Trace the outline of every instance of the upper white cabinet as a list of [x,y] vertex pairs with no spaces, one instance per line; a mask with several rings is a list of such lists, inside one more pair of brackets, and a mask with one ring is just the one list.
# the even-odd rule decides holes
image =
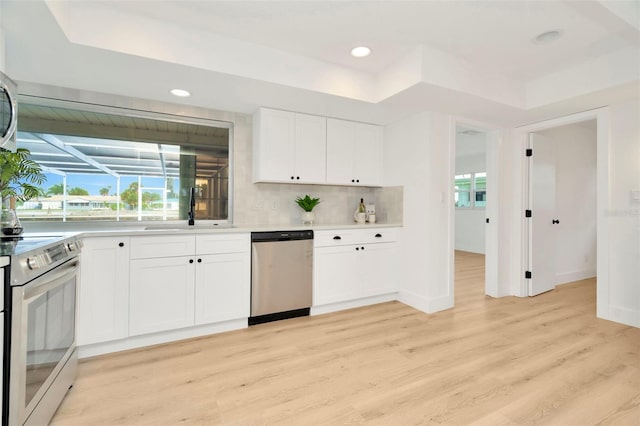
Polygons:
[[272,109],[260,108],[254,115],[253,144],[253,182],[267,182],[321,184],[326,182],[326,118],[322,117]]
[[383,148],[383,130],[380,126],[335,119],[327,119],[327,165],[326,184],[342,185],[377,186],[382,186]]

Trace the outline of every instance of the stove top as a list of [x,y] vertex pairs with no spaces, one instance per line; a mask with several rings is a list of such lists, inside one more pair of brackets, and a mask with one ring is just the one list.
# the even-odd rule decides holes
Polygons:
[[22,285],[79,255],[83,243],[72,234],[55,234],[51,233],[39,234],[32,234],[26,233],[17,238],[1,238],[0,243],[0,257],[10,260],[10,286]]
[[0,256],[17,256],[44,246],[57,241],[61,241],[66,236],[58,234],[26,234],[16,237],[0,237]]

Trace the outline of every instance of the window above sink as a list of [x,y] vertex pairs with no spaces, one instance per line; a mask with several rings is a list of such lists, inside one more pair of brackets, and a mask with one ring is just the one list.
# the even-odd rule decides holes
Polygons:
[[48,179],[41,187],[42,196],[17,205],[17,211],[21,221],[167,221],[186,220],[189,207],[190,188],[195,187],[196,199],[195,214],[196,220],[227,221],[229,216],[230,176],[230,151],[232,124],[218,121],[56,100],[26,97],[19,106],[17,145],[30,150],[32,159],[41,165]]

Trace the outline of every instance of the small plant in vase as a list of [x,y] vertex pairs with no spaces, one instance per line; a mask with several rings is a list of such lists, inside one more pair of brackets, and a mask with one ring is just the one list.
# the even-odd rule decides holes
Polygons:
[[303,210],[302,217],[302,223],[312,225],[315,220],[315,213],[312,211],[315,206],[320,203],[320,198],[313,198],[308,195],[303,196],[305,197],[297,197],[295,201]]
[[22,227],[17,217],[14,204],[16,200],[22,202],[37,197],[43,193],[40,187],[46,180],[46,176],[42,172],[41,166],[29,158],[30,154],[29,150],[22,148],[18,148],[15,153],[4,149],[0,149],[0,197],[2,201],[1,220],[2,235],[19,235],[22,231]]

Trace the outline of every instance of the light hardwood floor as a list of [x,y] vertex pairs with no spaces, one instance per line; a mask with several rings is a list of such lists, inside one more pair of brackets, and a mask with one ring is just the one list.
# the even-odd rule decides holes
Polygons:
[[437,424],[460,425],[542,424],[547,425],[640,425],[640,330],[595,318],[595,279],[563,285],[554,291],[532,298],[490,298],[483,295],[484,256],[458,251],[456,258],[456,308],[430,316],[395,302],[314,317],[301,318],[256,326],[248,329],[82,361],[77,381],[55,416],[52,425],[214,425],[331,425],[354,424],[391,425]]

